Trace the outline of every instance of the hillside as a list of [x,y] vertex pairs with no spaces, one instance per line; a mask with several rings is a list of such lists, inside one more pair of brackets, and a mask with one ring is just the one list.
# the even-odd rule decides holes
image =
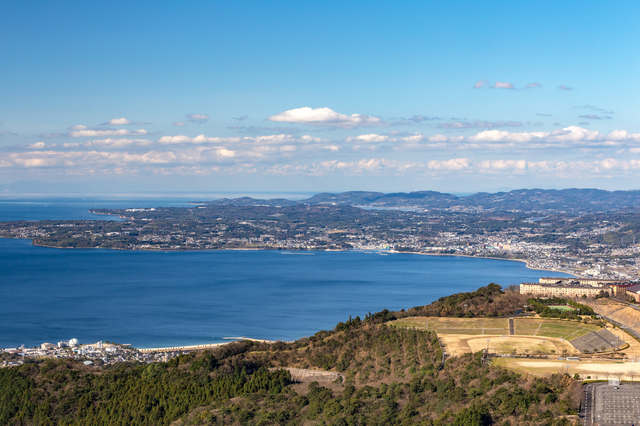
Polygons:
[[375,208],[430,209],[477,209],[503,211],[515,210],[549,212],[554,211],[577,212],[605,212],[634,209],[640,207],[640,191],[609,191],[594,189],[580,189],[575,188],[559,190],[535,189],[521,189],[508,192],[488,193],[482,192],[463,197],[435,191],[426,191],[390,193],[355,191],[340,193],[320,193],[308,199],[296,201],[282,199],[272,200],[263,200],[246,197],[235,199],[224,199],[202,202],[217,205],[259,206],[261,205],[278,206],[292,205],[296,203],[309,205],[322,204],[344,205]]
[[[444,425],[483,425],[498,424],[559,425],[572,424],[562,416],[575,414],[580,402],[580,385],[567,375],[555,375],[545,378],[521,376],[502,368],[482,364],[480,353],[449,359],[440,370],[442,356],[435,334],[421,330],[401,329],[381,323],[394,318],[394,313],[384,311],[361,320],[357,318],[341,323],[332,331],[321,331],[310,337],[291,343],[236,342],[213,350],[183,355],[168,362],[145,365],[122,365],[103,370],[67,360],[48,360],[0,369],[0,424],[21,425],[278,425],[393,425],[397,424]],[[340,372],[346,380],[332,383],[294,383],[286,368],[292,367]]]

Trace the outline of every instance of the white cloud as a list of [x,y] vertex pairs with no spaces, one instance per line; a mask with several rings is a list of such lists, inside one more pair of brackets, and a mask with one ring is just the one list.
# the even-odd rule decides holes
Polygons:
[[468,158],[456,158],[458,159],[440,160],[432,160],[428,162],[427,167],[431,170],[438,170],[457,171],[469,169],[472,165],[473,161]]
[[507,82],[496,81],[494,85],[492,87],[496,88],[511,89],[515,89],[515,88],[514,84]]
[[467,141],[474,142],[516,142],[527,142],[544,137],[549,135],[549,132],[528,132],[520,133],[497,130],[486,130],[469,137]]
[[509,127],[519,127],[523,126],[523,123],[519,121],[506,121],[499,120],[494,122],[486,121],[481,121],[477,120],[473,122],[462,121],[442,123],[437,126],[441,128],[452,129],[481,128]]
[[535,82],[531,82],[533,83],[528,83],[526,86],[526,88],[538,88],[542,87],[542,84]]
[[492,171],[515,170],[524,170],[528,169],[528,164],[526,160],[523,159],[519,160],[491,160],[479,161],[477,164],[477,168],[483,171]]
[[590,130],[575,126],[568,126],[568,127],[550,132],[512,132],[496,130],[485,130],[466,139],[470,142],[483,143],[509,143],[516,144],[511,146],[523,148],[569,148],[580,147],[603,148],[618,146],[636,142],[640,142],[640,133],[632,134],[622,130],[615,130],[607,135],[594,130]]
[[72,130],[85,130],[89,129],[89,127],[82,125],[76,125],[68,127],[70,128],[68,129]]
[[475,89],[481,88],[489,84],[489,81],[485,79],[481,79],[475,83],[474,88]]
[[448,140],[448,137],[444,135],[440,134],[436,134],[429,137],[428,140],[431,142],[444,142]]
[[108,138],[106,139],[99,139],[84,143],[83,146],[90,147],[120,148],[134,146],[148,146],[153,144],[153,142],[149,140],[139,139],[116,139]]
[[159,138],[158,143],[163,144],[192,144],[215,143],[226,143],[239,142],[242,138],[238,137],[232,138],[208,137],[203,134],[193,137],[194,138],[184,135],[168,136],[164,136]]
[[30,149],[41,149],[45,148],[46,144],[43,142],[39,142],[35,143],[29,144],[26,146]]
[[208,137],[203,134],[195,137],[190,137],[185,135],[169,136],[164,136],[158,139],[158,143],[167,145],[170,144],[198,144],[213,143],[217,144],[226,143],[248,143],[263,144],[286,143],[302,143],[327,142],[323,139],[310,136],[309,135],[297,136],[285,134],[259,136],[257,137],[230,137],[226,138],[216,137]]
[[568,91],[573,90],[573,88],[571,87],[569,87],[564,84],[558,86],[558,89]]
[[338,172],[349,175],[359,175],[365,173],[372,173],[387,172],[398,173],[406,171],[421,165],[418,163],[392,160],[381,158],[380,159],[374,158],[372,159],[366,159],[350,161],[325,161],[320,164],[325,171]]
[[172,123],[172,126],[186,126],[186,123],[182,122],[176,122]]
[[144,135],[148,133],[146,130],[142,129],[130,131],[125,129],[119,129],[117,130],[79,130],[70,132],[67,136],[74,137],[89,137],[112,136],[117,136],[140,135]]
[[313,137],[308,135],[297,136],[286,134],[280,134],[276,135],[270,135],[254,137],[246,137],[242,138],[242,142],[267,143],[271,144],[278,143],[295,143],[293,142],[302,143],[311,143],[328,142],[325,140],[317,137]]
[[199,123],[207,123],[210,116],[206,114],[187,114],[186,116],[190,122]]
[[273,116],[268,117],[269,121],[294,123],[318,126],[322,126],[346,128],[350,128],[374,126],[385,126],[389,124],[379,118],[358,114],[347,115],[336,112],[327,107],[314,109],[307,107],[303,107],[282,112]]
[[140,123],[134,123],[130,121],[125,118],[114,118],[104,123],[101,124],[104,125],[123,125],[138,124],[142,124]]
[[354,137],[350,137],[346,138],[346,141],[349,142],[368,143],[385,142],[389,141],[389,137],[385,135],[371,134],[367,134],[365,135],[361,135]]

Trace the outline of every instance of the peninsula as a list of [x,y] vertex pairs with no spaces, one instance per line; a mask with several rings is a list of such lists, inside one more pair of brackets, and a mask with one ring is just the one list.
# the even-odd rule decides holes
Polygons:
[[265,250],[391,250],[397,252],[499,258],[525,261],[532,268],[561,271],[575,275],[617,279],[637,279],[640,275],[640,246],[636,244],[636,236],[640,230],[640,215],[635,207],[640,201],[637,191],[550,190],[519,190],[508,193],[480,194],[464,198],[433,192],[387,194],[369,193],[320,194],[303,201],[241,199],[195,202],[184,208],[151,208],[95,209],[92,213],[117,216],[120,220],[13,221],[0,223],[0,237],[32,239],[35,245],[63,248],[102,248],[132,250],[207,250],[226,249]]

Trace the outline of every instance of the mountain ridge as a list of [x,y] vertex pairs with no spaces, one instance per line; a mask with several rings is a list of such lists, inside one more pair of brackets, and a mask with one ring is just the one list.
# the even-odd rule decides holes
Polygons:
[[201,202],[206,204],[255,206],[259,205],[282,206],[300,204],[313,205],[322,204],[345,205],[368,208],[436,209],[463,209],[545,211],[568,211],[601,212],[640,208],[640,190],[627,190],[609,191],[591,188],[547,189],[518,189],[506,192],[489,193],[481,192],[466,196],[458,196],[448,193],[426,190],[422,191],[386,193],[370,191],[351,191],[339,193],[319,193],[307,199],[296,201],[284,199],[263,200],[246,197],[231,199],[223,199]]

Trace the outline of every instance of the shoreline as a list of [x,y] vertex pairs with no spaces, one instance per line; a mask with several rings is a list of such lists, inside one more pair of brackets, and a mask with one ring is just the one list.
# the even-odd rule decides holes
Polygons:
[[[179,345],[164,347],[137,348],[137,350],[144,353],[203,350],[211,349],[231,343],[244,340],[269,343],[274,343],[278,340],[255,339],[244,337],[237,337],[227,338],[230,342],[208,343],[185,345]],[[382,251],[394,254],[409,254],[425,256],[450,257],[460,257],[476,259],[501,260],[506,261],[517,261],[525,264],[526,269],[562,273],[567,275],[576,276],[567,272],[551,269],[537,268],[531,267],[526,259],[514,259],[498,258],[483,256],[475,256],[459,254],[441,253],[430,253],[407,251],[391,251],[382,249],[372,250],[375,253]],[[165,252],[180,252],[191,251],[195,252],[206,251],[268,251],[286,251],[283,249],[233,248],[197,250],[151,250],[145,249],[137,250],[118,248],[111,248],[110,250],[130,251]],[[2,236],[2,238],[17,240],[30,240],[33,246],[44,248],[52,248],[65,249],[61,247],[53,247],[42,245],[34,244],[33,239],[27,238],[8,237]],[[298,252],[321,252],[326,250],[294,250],[289,251]],[[350,250],[340,250],[338,251],[350,252],[349,251],[365,253],[365,249],[352,249]],[[90,247],[85,249],[100,249],[100,247]],[[74,248],[79,250],[84,248]]]
[[[161,249],[149,248],[130,249],[126,248],[85,247],[61,247],[38,244],[35,243],[33,238],[27,238],[11,237],[0,235],[0,238],[6,239],[27,240],[31,240],[31,244],[36,247],[66,250],[100,249],[107,250],[160,252],[183,252],[222,251],[272,251],[317,252],[323,252],[327,251],[334,252],[345,252],[352,251],[365,252],[365,249],[337,249],[333,250],[321,249],[306,249],[245,247],[233,248],[205,249],[190,248],[186,249],[177,249],[165,248]],[[579,275],[572,271],[570,272],[547,268],[538,268],[530,266],[528,259],[516,259],[482,256],[474,256],[461,254],[439,253],[431,253],[404,251],[393,251],[386,249],[372,249],[372,251],[377,252],[383,251],[394,254],[410,254],[426,256],[453,257],[460,257],[478,259],[485,259],[524,262],[527,269],[554,272],[566,274],[577,278]]]
[[555,272],[570,275],[577,278],[579,276],[572,272],[560,271],[560,270],[544,268],[538,268],[530,266],[529,261],[525,259],[519,259],[499,258],[483,256],[474,256],[458,254],[443,254],[433,253],[411,252],[391,252],[394,253],[403,253],[420,255],[429,256],[440,256],[461,257],[477,259],[504,260],[502,261],[515,261],[525,263],[526,269],[545,271]]
[[276,341],[262,339],[258,339],[243,337],[226,337],[222,339],[227,339],[230,341],[226,342],[205,344],[193,345],[175,346],[169,347],[147,348],[136,348],[140,352],[146,353],[159,352],[189,351],[196,350],[204,350],[218,347],[241,341],[249,341],[265,343],[275,343]]

